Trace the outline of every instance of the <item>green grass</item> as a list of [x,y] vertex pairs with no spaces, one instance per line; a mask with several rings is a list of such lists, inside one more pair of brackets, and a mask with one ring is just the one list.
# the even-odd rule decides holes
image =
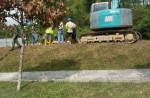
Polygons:
[[55,82],[57,83],[49,82],[45,83],[33,82],[24,82],[22,86],[22,91],[18,92],[16,90],[16,83],[2,82],[0,82],[0,98],[149,98],[150,94],[150,83],[141,83],[137,84],[131,83],[65,83]]
[[[40,71],[61,70],[96,70],[117,69],[124,69],[145,68],[150,68],[150,41],[143,40],[133,44],[113,43],[103,43],[87,44],[83,44],[67,45],[69,44],[61,45],[57,45],[45,46],[41,45],[35,46],[29,46],[25,47],[23,71]],[[0,72],[9,72],[18,71],[18,68],[20,56],[20,50],[18,49],[15,50],[10,52],[9,49],[11,48],[0,48]]]
[[[83,44],[69,45],[61,45],[41,46],[43,45],[37,46],[29,46],[25,47],[23,71],[38,71],[61,70],[89,70],[96,69],[94,70],[103,69],[119,69],[146,68],[150,68],[150,41],[141,41],[134,44],[128,44],[116,43],[118,44],[110,43]],[[71,82],[73,83],[63,82],[23,82],[22,86],[22,90],[18,93],[16,90],[17,83],[9,82],[0,82],[0,98],[149,98],[150,94],[150,83],[93,83],[92,82],[86,83],[77,83]],[[11,52],[8,50],[11,48],[0,48],[0,72],[9,72],[18,71],[19,60],[20,56],[20,51],[21,50],[17,49]]]

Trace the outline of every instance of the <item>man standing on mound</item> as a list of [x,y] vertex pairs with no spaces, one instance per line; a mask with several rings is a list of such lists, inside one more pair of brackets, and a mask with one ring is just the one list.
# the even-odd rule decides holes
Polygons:
[[13,33],[11,33],[13,37],[12,40],[13,38],[12,45],[12,49],[11,47],[10,51],[14,50],[15,46],[15,42],[17,44],[20,49],[21,47],[21,46],[19,42],[18,43],[19,32],[19,28],[15,25],[14,24],[10,26],[10,31]]
[[70,36],[70,42],[73,43],[72,35],[73,33],[73,29],[77,28],[76,27],[76,24],[73,23],[71,18],[68,18],[68,22],[66,24],[67,34],[66,32],[66,37],[65,41],[67,42],[67,40]]

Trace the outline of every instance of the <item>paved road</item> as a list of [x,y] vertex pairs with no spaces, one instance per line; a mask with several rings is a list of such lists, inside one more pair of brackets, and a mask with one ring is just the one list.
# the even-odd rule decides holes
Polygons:
[[[127,70],[86,70],[78,71],[80,70],[74,71],[54,71],[36,72],[23,72],[22,76],[22,80],[25,81],[36,81],[45,82],[49,81],[62,82],[139,82],[150,82],[150,69],[131,69]],[[0,73],[0,81],[17,81],[18,75],[17,71],[12,73]]]

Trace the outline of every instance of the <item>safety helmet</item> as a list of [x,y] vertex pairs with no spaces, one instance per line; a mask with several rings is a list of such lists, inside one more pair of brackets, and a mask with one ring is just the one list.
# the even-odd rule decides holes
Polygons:
[[73,20],[69,17],[68,20],[69,21]]

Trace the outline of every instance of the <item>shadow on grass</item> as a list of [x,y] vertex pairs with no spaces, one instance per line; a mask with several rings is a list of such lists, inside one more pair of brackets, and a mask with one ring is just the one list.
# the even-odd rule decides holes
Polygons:
[[145,69],[150,68],[150,63],[146,63],[148,64],[140,65],[136,65],[135,68],[140,69]]
[[34,83],[34,81],[30,81],[32,82],[25,82],[23,83],[21,88],[23,89],[24,88],[28,86],[29,86],[29,85]]
[[62,60],[58,59],[53,59],[48,62],[49,61],[47,61],[39,63],[39,66],[34,67],[23,70],[26,71],[51,71],[66,70],[76,70],[80,69],[80,63],[79,62],[74,60],[75,59],[60,59]]
[[6,53],[3,57],[0,57],[0,61],[1,61],[6,57],[8,56],[10,52]]

